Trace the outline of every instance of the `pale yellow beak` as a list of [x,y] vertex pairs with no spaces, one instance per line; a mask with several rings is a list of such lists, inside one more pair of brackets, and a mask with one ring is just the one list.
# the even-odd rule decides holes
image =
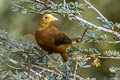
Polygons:
[[54,17],[56,16],[51,16],[51,20],[54,21],[58,21],[58,18]]

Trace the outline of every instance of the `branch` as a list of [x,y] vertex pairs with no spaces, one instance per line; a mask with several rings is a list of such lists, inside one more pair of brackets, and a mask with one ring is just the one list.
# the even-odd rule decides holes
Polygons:
[[103,19],[104,19],[105,23],[110,24],[111,24],[99,11],[88,1],[90,0],[84,0],[85,3],[89,5],[89,8],[91,8],[98,13],[99,16]]
[[[42,70],[50,72],[55,74],[59,76],[64,75],[66,75],[64,73],[59,71],[60,72],[56,72],[52,70],[42,67],[37,65],[31,64],[31,66],[38,69],[42,69]],[[75,77],[78,78],[82,78],[78,75],[74,74]],[[73,75],[73,74],[72,73],[72,75]]]
[[90,55],[87,57],[95,58],[95,57],[103,59],[120,59],[120,56],[102,56],[98,55],[100,56],[94,55]]
[[75,78],[78,66],[78,60],[77,58],[76,63],[74,73],[73,80],[76,80],[76,76]]
[[64,0],[64,7],[66,4],[66,0]]
[[39,66],[32,64],[31,65],[32,67],[36,67],[35,68],[44,70],[55,74],[59,76],[62,75],[62,71],[61,73],[58,73],[52,70]]
[[98,56],[98,58],[107,59],[120,59],[120,56]]
[[88,26],[84,31],[81,38],[80,43],[83,39],[83,38],[88,30],[89,28]]
[[40,4],[42,4],[48,9],[49,8],[48,4],[47,4],[44,2],[40,0],[33,0],[36,2]]
[[86,20],[77,16],[75,16],[76,19],[80,21],[80,22],[89,26],[95,27],[94,28],[99,30],[102,31],[110,33],[116,36],[120,39],[120,34],[118,32],[107,29],[100,26],[98,26],[90,22],[89,22]]

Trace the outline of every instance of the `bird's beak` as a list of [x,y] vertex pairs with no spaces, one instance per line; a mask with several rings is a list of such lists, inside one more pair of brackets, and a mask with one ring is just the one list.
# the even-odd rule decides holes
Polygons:
[[51,19],[53,21],[59,21],[57,20],[59,19],[54,16],[52,16]]

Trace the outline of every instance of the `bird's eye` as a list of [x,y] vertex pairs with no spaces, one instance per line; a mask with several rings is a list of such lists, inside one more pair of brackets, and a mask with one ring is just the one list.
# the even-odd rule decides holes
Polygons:
[[47,15],[46,17],[45,15],[45,19],[48,19]]

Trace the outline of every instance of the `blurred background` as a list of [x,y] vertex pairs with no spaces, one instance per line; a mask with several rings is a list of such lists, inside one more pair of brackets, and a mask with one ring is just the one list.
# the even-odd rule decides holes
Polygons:
[[[23,39],[26,40],[31,40],[35,41],[34,38],[34,34],[37,27],[39,23],[39,20],[41,15],[39,14],[22,14],[18,12],[13,12],[11,9],[12,5],[13,7],[11,0],[0,0],[0,29],[6,29],[11,35],[15,35],[19,36]],[[120,22],[120,0],[91,0],[91,2],[106,18],[114,23],[116,22]],[[81,68],[79,72],[82,78],[83,77],[95,77],[98,79],[96,80],[101,80],[105,79],[106,80],[110,80],[107,78],[112,77],[112,73],[109,72],[109,67],[114,66],[120,66],[119,60],[115,60],[105,59],[101,61],[101,66],[97,68],[93,67],[92,67],[88,69],[83,69]],[[65,17],[64,17],[57,15],[56,17],[60,18],[59,19],[59,21],[54,24],[57,27],[62,31],[68,35],[68,36],[73,37],[77,37],[78,35],[82,35],[83,31],[84,31],[83,27],[80,27],[78,23],[79,22],[74,21],[70,21]],[[93,23],[98,25],[102,25],[102,22],[96,19],[96,18],[98,15],[91,9],[86,9],[82,14],[83,18],[84,18],[89,21]],[[96,44],[92,45],[92,43],[84,46],[88,47],[91,46],[99,48],[101,50],[108,49],[119,50],[119,45],[116,46],[108,44]],[[62,0],[57,0],[59,1],[53,0],[59,3],[62,2],[64,1]],[[83,1],[79,0],[77,0],[81,3]],[[75,1],[73,0],[67,0],[70,1]],[[81,46],[83,46],[82,44]]]

